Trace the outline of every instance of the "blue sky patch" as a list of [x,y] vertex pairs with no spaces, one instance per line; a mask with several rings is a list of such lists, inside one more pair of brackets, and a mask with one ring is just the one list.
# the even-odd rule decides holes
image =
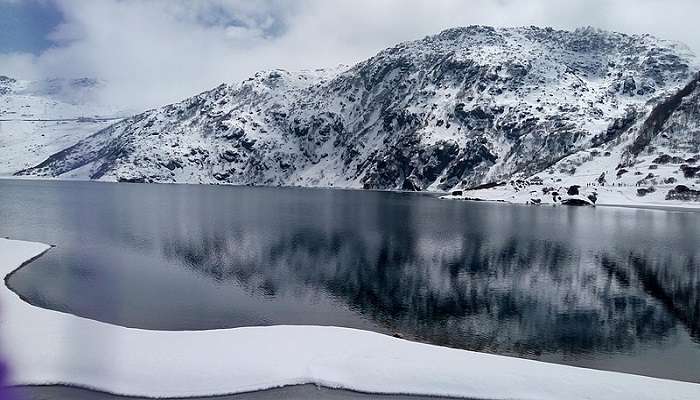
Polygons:
[[43,1],[24,0],[15,2],[0,1],[0,53],[25,52],[37,54],[49,47],[53,44],[46,36],[62,21],[62,15],[53,2]]

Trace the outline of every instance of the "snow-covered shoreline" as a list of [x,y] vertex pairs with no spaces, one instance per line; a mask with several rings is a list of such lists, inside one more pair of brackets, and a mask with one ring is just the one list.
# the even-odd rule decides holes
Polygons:
[[[519,205],[531,204],[527,192],[518,193],[501,187],[470,191],[464,191],[462,195],[456,196],[442,192],[428,191],[406,191],[371,189],[364,189],[356,187],[286,186],[259,186],[275,188],[313,189],[364,191],[373,191],[397,193],[413,193],[433,196],[448,200],[496,202]],[[656,196],[650,196],[647,201],[633,200],[634,192],[631,188],[618,188],[616,196],[614,191],[597,188],[600,196],[596,206],[617,207],[674,211],[683,210],[700,212],[700,202],[668,201]],[[0,181],[7,180],[50,182],[89,182],[113,184],[129,184],[110,181],[71,178],[53,178],[29,176],[8,176],[0,175]],[[173,183],[149,183],[160,185],[203,185],[194,183],[175,182]],[[216,186],[243,186],[247,185],[225,184],[219,184]],[[553,203],[545,201],[541,205],[553,205]],[[624,195],[621,190],[628,190]]]
[[[32,306],[22,301],[6,287],[0,290],[2,306],[2,349],[11,366],[10,384],[70,384],[119,394],[159,397],[207,396],[245,392],[289,385],[310,383],[371,393],[393,393],[493,399],[660,399],[700,399],[700,384],[696,384],[558,365],[415,343],[375,333],[346,328],[307,326],[284,326],[239,328],[226,330],[169,332],[140,330],[115,326]],[[0,239],[0,272],[5,275],[50,249],[49,245],[4,239]]]
[[[594,189],[597,194],[596,206],[636,208],[642,209],[677,210],[700,211],[700,202],[669,200],[663,198],[663,191],[659,190],[644,197],[640,197],[635,194],[638,187],[595,187]],[[556,205],[561,204],[553,202],[550,197],[539,192],[542,186],[532,186],[526,190],[515,191],[508,185],[475,190],[466,190],[458,195],[449,194],[440,197],[443,199],[452,200],[483,201],[513,204],[533,204],[532,198],[541,199],[540,205]],[[666,189],[671,190],[670,186]]]

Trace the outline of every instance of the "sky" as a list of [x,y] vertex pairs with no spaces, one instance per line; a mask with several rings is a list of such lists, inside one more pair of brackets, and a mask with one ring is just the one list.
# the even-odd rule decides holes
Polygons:
[[418,39],[451,27],[471,25],[514,26],[538,25],[564,29],[588,26],[628,33],[650,33],[659,37],[684,42],[700,55],[700,25],[696,23],[700,10],[700,0],[690,0],[98,0],[0,0],[0,74],[22,79],[93,77],[107,82],[100,94],[101,101],[123,107],[143,109],[177,101],[227,82],[241,81],[260,70],[279,68],[294,70],[352,64],[372,56],[382,49],[404,41]]

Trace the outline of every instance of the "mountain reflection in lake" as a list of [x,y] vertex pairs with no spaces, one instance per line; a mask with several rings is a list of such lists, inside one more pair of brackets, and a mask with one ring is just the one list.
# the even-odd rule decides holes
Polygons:
[[120,185],[71,182],[0,181],[0,235],[57,244],[55,249],[9,278],[9,286],[33,304],[112,323],[149,329],[206,329],[269,324],[312,324],[348,326],[388,333],[399,332],[406,338],[455,347],[700,382],[700,214],[627,209],[530,207],[443,201],[425,195],[351,191],[156,185]]

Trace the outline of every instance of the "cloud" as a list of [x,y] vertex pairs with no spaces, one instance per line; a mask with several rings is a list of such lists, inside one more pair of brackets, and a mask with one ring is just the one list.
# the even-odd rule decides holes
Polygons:
[[[21,77],[25,79],[38,79],[42,78],[42,75],[37,67],[37,58],[31,54],[27,53],[8,53],[4,54],[0,53],[0,76],[4,75],[12,77]],[[8,0],[0,0],[3,1],[10,1]]]
[[403,41],[416,39],[450,27],[477,24],[504,26],[540,25],[568,29],[587,25],[630,33],[651,33],[661,37],[685,42],[700,51],[700,36],[694,20],[700,13],[700,3],[695,0],[423,0],[249,0],[155,0],[147,1],[125,0],[54,0],[64,19],[48,36],[53,45],[36,56],[24,54],[0,54],[0,74],[32,78],[39,76],[98,77],[109,82],[102,94],[104,100],[122,106],[142,108],[173,102],[225,82],[239,81],[259,70],[274,68],[299,69],[351,64],[371,56],[381,49]]

